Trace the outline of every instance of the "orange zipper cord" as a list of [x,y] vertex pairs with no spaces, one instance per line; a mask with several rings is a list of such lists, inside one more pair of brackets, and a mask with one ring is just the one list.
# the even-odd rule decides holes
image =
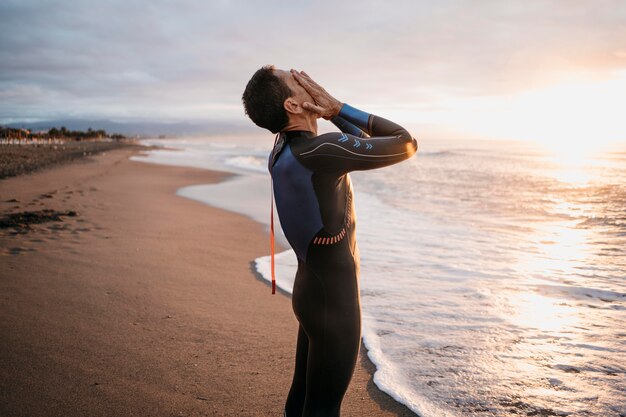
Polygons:
[[273,193],[273,182],[270,177],[271,185],[271,204],[270,237],[270,241],[271,263],[271,274],[272,294],[275,294],[276,289],[275,268],[275,245],[274,240],[275,242],[274,231],[274,213],[273,204],[274,200]]
[[270,264],[271,274],[272,294],[275,294],[276,289],[275,266],[275,244],[274,221],[274,199],[273,186],[272,167],[274,154],[277,142],[280,137],[281,133],[280,132],[275,136],[274,146],[270,155],[270,159],[269,164],[271,192],[270,198],[271,202],[270,227],[270,255],[271,259]]

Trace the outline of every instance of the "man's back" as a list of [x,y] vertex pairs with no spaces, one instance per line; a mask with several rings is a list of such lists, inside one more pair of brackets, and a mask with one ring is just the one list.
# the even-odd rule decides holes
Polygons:
[[331,120],[344,131],[329,133],[318,136],[306,131],[289,131],[281,133],[270,156],[269,167],[272,176],[276,201],[281,224],[287,238],[300,260],[306,262],[309,244],[334,245],[345,237],[348,231],[353,230],[355,217],[352,201],[352,189],[348,171],[374,169],[397,163],[411,157],[417,149],[417,143],[408,132],[396,124],[385,119],[366,113],[344,104],[339,115]]

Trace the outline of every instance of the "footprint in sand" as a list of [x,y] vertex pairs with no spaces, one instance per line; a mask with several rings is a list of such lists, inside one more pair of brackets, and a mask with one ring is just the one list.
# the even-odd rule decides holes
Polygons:
[[13,247],[8,249],[8,253],[11,255],[18,255],[22,253],[23,252],[35,252],[35,250],[31,248],[15,247]]
[[63,231],[68,229],[68,225],[65,225],[55,224],[47,227],[49,230],[56,231]]

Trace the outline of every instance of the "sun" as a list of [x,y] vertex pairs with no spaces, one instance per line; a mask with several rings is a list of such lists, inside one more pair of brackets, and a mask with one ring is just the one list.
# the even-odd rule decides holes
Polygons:
[[412,118],[413,122],[451,127],[460,137],[473,138],[518,140],[537,143],[551,152],[558,154],[564,161],[580,159],[616,143],[626,143],[626,119],[623,112],[626,107],[626,71],[621,71],[604,80],[591,79],[572,75],[563,80],[545,88],[528,90],[507,96],[497,95],[474,97],[440,97],[441,108],[428,112],[413,112],[413,117],[407,109],[399,115],[405,118]]
[[614,79],[598,82],[565,82],[543,90],[527,92],[514,97],[508,110],[509,118],[516,114],[521,120],[515,124],[519,130],[518,135],[543,143],[549,148],[562,153],[566,157],[570,155],[577,157],[616,141],[626,141],[626,123],[623,116],[623,110],[626,106],[626,74],[622,74]]

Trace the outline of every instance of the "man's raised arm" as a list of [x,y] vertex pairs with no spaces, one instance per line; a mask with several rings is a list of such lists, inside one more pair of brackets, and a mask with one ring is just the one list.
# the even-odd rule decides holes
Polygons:
[[417,142],[406,129],[397,124],[386,119],[363,111],[335,99],[305,73],[292,70],[294,76],[313,98],[316,103],[304,103],[303,108],[316,113],[321,117],[330,120],[345,133],[341,135],[323,135],[319,137],[320,141],[309,152],[303,152],[300,156],[309,159],[316,159],[328,168],[332,167],[344,172],[373,169],[391,165],[407,159],[415,154],[418,147]]
[[359,110],[344,103],[338,117],[373,136],[356,136],[349,133],[332,133],[319,136],[311,145],[311,149],[301,153],[300,157],[326,170],[345,172],[380,168],[398,163],[407,159],[415,154],[418,146],[416,140],[402,127],[386,119]]

